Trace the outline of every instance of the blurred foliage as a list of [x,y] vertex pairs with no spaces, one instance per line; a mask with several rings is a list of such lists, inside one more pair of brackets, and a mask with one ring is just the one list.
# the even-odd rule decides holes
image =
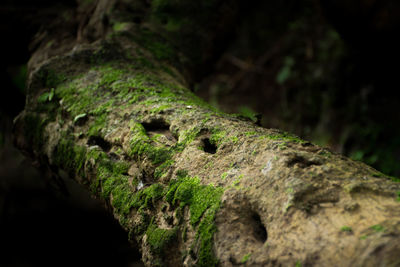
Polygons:
[[293,58],[289,56],[285,58],[284,61],[283,65],[281,69],[278,73],[276,77],[276,80],[278,84],[282,84],[287,80],[289,79],[292,73],[292,68],[295,62]]
[[[364,50],[364,43],[351,43],[342,39],[337,31],[326,20],[315,1],[309,0],[302,1],[285,0],[259,2],[250,13],[244,14],[243,21],[236,33],[236,39],[216,65],[216,73],[204,79],[200,86],[199,94],[223,110],[234,113],[260,113],[264,115],[262,122],[263,126],[277,128],[294,133],[306,139],[366,163],[389,175],[400,176],[400,135],[399,114],[397,110],[398,93],[389,90],[394,79],[393,70],[389,68],[390,56],[384,61],[380,55],[386,47],[375,47],[371,50]],[[384,53],[395,55],[397,50]]]
[[240,106],[239,109],[239,114],[244,117],[249,119],[254,122],[257,122],[258,120],[259,113],[255,112],[251,107],[245,106]]

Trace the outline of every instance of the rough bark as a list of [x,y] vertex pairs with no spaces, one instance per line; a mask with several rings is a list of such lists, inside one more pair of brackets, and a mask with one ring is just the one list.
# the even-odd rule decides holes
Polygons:
[[[159,9],[153,7],[163,1],[154,1],[150,9],[144,1],[101,1],[89,3],[83,1],[75,11],[67,10],[52,26],[61,32],[42,31],[36,38],[38,49],[33,53],[29,66],[28,97],[25,109],[15,121],[15,143],[22,149],[57,174],[64,172],[88,189],[94,197],[101,199],[129,234],[129,239],[138,244],[145,264],[151,266],[232,266],[236,265],[255,266],[303,265],[328,266],[394,266],[400,263],[400,204],[398,200],[399,185],[365,164],[353,161],[278,130],[261,128],[249,121],[219,112],[197,98],[188,88],[193,73],[197,73],[196,62],[207,62],[212,56],[211,45],[228,27],[235,17],[233,13],[222,20],[224,26],[214,31],[214,38],[201,41],[199,31],[192,35],[182,30],[172,33],[158,28],[155,22],[145,29],[141,10],[153,19]],[[200,46],[192,51],[196,56],[190,57],[190,52],[180,48],[187,44],[185,40],[198,40]],[[212,10],[226,10],[218,1],[209,1],[211,5],[202,8]],[[183,41],[166,43],[182,32],[187,33]],[[76,33],[71,25],[78,25]]]

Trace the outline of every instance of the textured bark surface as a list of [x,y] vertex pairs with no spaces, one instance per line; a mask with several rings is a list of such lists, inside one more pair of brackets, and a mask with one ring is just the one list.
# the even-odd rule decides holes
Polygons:
[[[30,61],[27,105],[15,122],[15,142],[23,150],[58,174],[65,172],[101,200],[129,234],[129,239],[138,244],[145,264],[149,266],[243,266],[309,266],[394,266],[400,264],[400,209],[399,196],[400,186],[372,168],[328,151],[289,134],[271,129],[264,129],[238,117],[221,113],[199,100],[188,88],[188,77],[193,77],[191,68],[197,61],[206,62],[212,57],[210,45],[215,38],[199,41],[198,56],[206,51],[204,58],[188,57],[186,51],[177,52],[183,40],[171,45],[166,41],[176,37],[177,33],[155,34],[163,30],[153,30],[151,26],[130,21],[142,21],[140,8],[150,12],[144,1],[101,1],[88,3],[84,0],[75,12],[61,17],[52,27],[59,26],[62,33],[40,32],[36,40],[39,44]],[[232,14],[222,19],[222,27],[214,32],[215,36],[228,31],[222,30],[236,17]],[[153,2],[151,19],[160,9],[162,0]],[[77,32],[70,32],[71,15],[78,20]],[[217,0],[206,8],[226,10]],[[125,22],[115,18],[126,18],[127,9],[131,15]],[[187,34],[187,39],[199,37],[198,31],[194,36]]]

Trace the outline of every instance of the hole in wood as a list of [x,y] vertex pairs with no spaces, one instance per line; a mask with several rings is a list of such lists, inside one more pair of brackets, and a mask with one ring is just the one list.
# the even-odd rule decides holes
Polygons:
[[162,135],[166,138],[162,138],[158,140],[158,142],[168,146],[172,146],[176,143],[176,139],[174,135],[171,133],[170,128],[170,124],[165,121],[166,120],[160,119],[154,119],[148,122],[142,122],[142,124],[147,134],[150,138],[152,138],[156,135]]
[[169,130],[170,125],[165,121],[162,119],[155,119],[148,122],[143,122],[142,124],[145,129],[147,132],[162,131]]
[[90,136],[87,142],[87,144],[91,146],[96,145],[100,147],[103,151],[108,152],[111,148],[111,144],[102,138],[103,137],[97,136]]
[[253,213],[251,219],[252,219],[253,235],[255,238],[257,240],[263,243],[265,243],[265,241],[267,241],[268,236],[267,231],[262,222],[260,217],[257,213]]
[[217,146],[211,143],[209,138],[204,138],[203,140],[202,138],[202,143],[204,151],[211,154],[215,154],[217,150]]

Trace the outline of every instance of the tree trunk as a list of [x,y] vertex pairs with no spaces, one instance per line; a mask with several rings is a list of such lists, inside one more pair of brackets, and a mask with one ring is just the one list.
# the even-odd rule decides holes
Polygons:
[[[176,0],[170,7],[168,1],[119,1],[82,1],[76,9],[67,9],[49,26],[42,28],[32,44],[37,47],[29,63],[28,97],[26,107],[15,121],[15,141],[17,146],[51,170],[56,176],[65,173],[88,189],[93,196],[101,200],[129,234],[129,239],[139,245],[146,266],[280,266],[394,266],[400,263],[400,204],[398,200],[400,186],[369,166],[346,158],[281,131],[262,128],[237,116],[221,113],[197,98],[188,88],[195,77],[207,70],[207,65],[219,49],[222,38],[228,36],[238,16],[238,5],[210,1],[192,4]],[[210,16],[181,17],[187,5]]]

